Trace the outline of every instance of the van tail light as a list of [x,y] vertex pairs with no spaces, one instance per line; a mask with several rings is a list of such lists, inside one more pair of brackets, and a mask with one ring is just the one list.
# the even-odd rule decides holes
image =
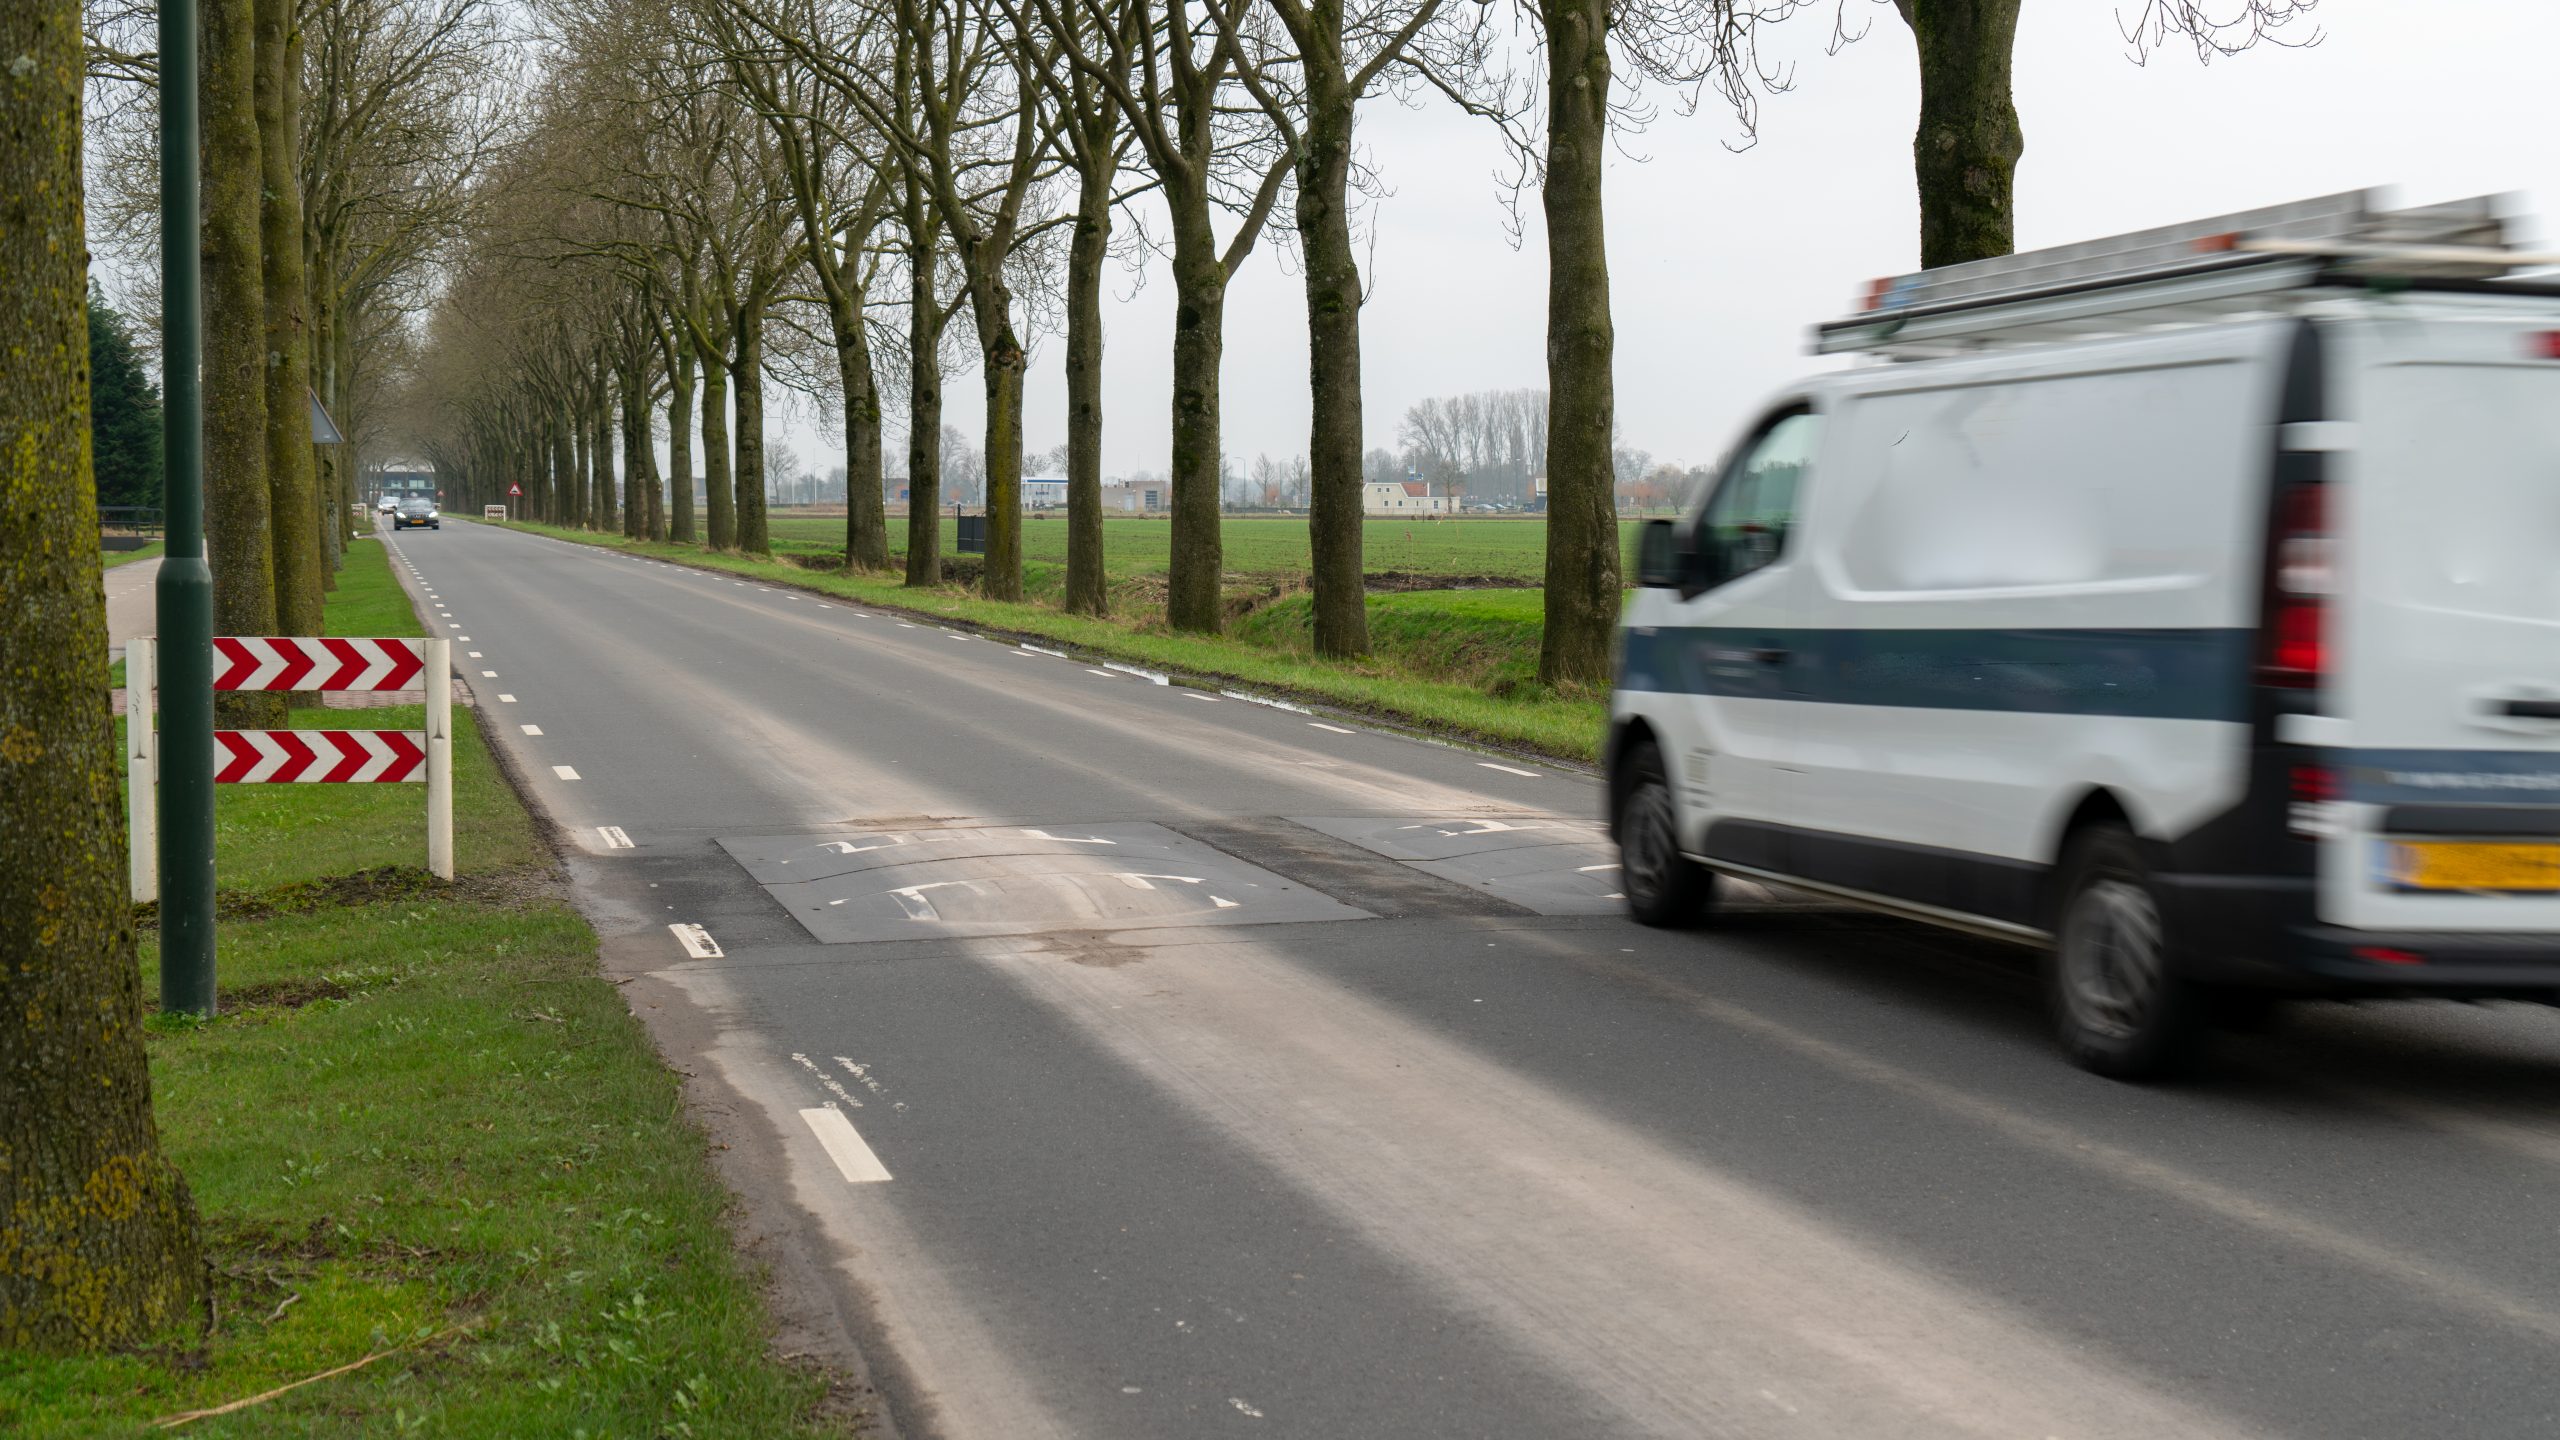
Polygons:
[[2335,591],[2333,539],[2328,530],[2326,484],[2298,483],[2288,487],[2281,498],[2271,557],[2269,603],[2263,630],[2258,680],[2265,684],[2295,688],[2316,687],[2325,676],[2328,597]]
[[2324,764],[2294,764],[2290,771],[2290,804],[2288,808],[2288,828],[2296,838],[2313,839],[2325,838],[2341,833],[2339,814],[2341,794],[2337,772]]

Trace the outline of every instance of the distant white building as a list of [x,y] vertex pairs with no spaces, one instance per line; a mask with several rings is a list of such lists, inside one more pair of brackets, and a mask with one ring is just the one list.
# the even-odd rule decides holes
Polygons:
[[1405,516],[1448,513],[1452,507],[1449,496],[1433,494],[1429,482],[1406,481],[1402,482],[1369,482],[1364,485],[1364,513],[1373,516]]
[[1170,507],[1170,484],[1166,481],[1107,481],[1101,487],[1101,508],[1104,513],[1139,514],[1160,512]]
[[1063,507],[1067,502],[1067,481],[1062,478],[1044,478],[1024,477],[1020,482],[1020,502],[1023,509],[1039,509]]

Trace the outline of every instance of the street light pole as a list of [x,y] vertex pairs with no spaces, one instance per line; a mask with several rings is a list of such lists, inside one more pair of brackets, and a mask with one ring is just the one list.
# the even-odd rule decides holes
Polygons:
[[212,633],[212,596],[204,533],[202,434],[197,0],[161,0],[159,9],[160,193],[162,251],[165,551],[155,582],[160,729],[158,746],[160,958],[162,1011],[212,1015],[215,1003]]

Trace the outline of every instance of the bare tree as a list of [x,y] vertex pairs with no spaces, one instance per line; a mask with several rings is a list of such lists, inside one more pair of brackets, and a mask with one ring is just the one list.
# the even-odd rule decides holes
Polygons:
[[[1229,27],[1199,24],[1187,0],[1035,0],[1050,31],[1064,33],[1066,8],[1083,7],[1082,32],[1100,41],[1095,53],[1069,47],[1063,57],[1093,78],[1117,102],[1164,195],[1171,229],[1171,269],[1176,292],[1171,443],[1172,532],[1166,618],[1175,629],[1216,632],[1223,626],[1220,497],[1219,387],[1226,283],[1254,247],[1288,177],[1291,156],[1252,130],[1241,132],[1224,99],[1246,59]],[[1227,240],[1220,244],[1212,216],[1223,206],[1237,217]]]

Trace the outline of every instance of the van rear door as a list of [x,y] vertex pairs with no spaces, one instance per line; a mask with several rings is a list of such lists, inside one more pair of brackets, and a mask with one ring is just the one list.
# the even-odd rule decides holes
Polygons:
[[2516,316],[2508,301],[2494,317],[2373,320],[2345,328],[2339,414],[2354,418],[2355,441],[2335,462],[2328,511],[2337,549],[2325,680],[2349,743],[2343,830],[2326,849],[2321,868],[2321,916],[2332,922],[2365,929],[2560,932],[2560,363],[2551,356],[2560,309]]

